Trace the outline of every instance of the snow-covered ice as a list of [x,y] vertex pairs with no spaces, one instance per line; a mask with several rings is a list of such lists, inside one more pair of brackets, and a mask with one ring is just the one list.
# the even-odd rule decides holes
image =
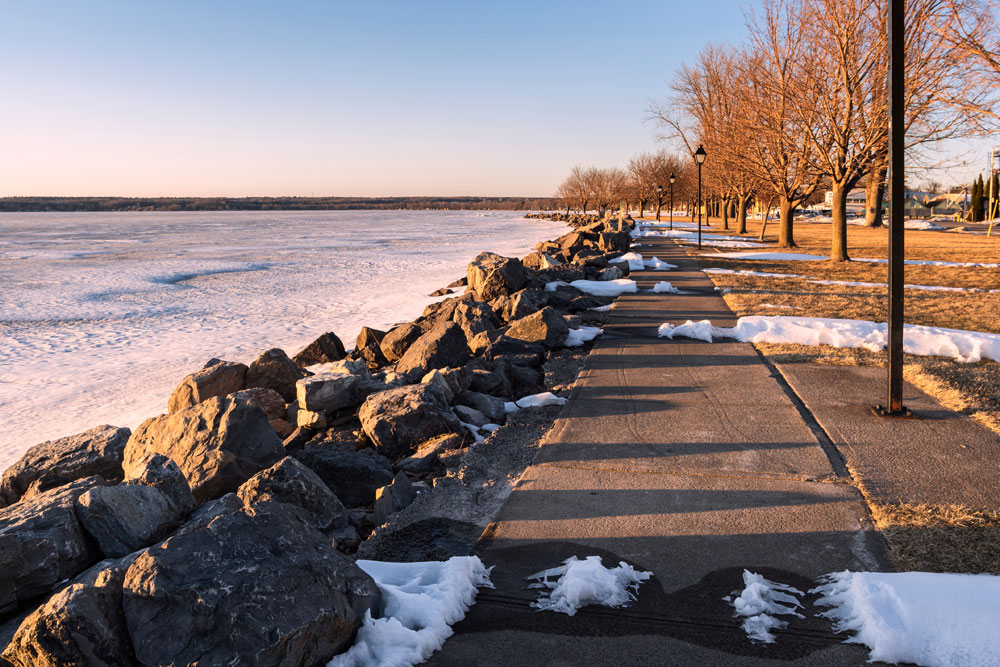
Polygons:
[[652,573],[637,570],[623,561],[615,568],[604,567],[600,556],[589,556],[581,561],[572,555],[558,567],[542,571],[530,576],[528,580],[538,580],[529,587],[543,589],[539,598],[531,605],[541,610],[558,612],[573,616],[579,608],[588,605],[599,605],[611,607],[622,607],[634,599],[640,583],[650,578]]
[[[573,287],[585,293],[597,296],[611,297],[620,295],[626,293],[636,293],[638,289],[635,281],[628,279],[617,279],[608,281],[576,280],[568,284]],[[553,283],[548,283],[546,287]]]
[[490,572],[476,556],[452,558],[443,562],[402,563],[360,560],[356,564],[374,579],[382,595],[378,619],[367,613],[352,648],[327,663],[327,667],[405,667],[426,661],[453,633],[451,626],[463,619],[468,609],[474,604],[478,587],[493,587],[489,578]]
[[989,575],[949,574],[914,572],[892,573],[857,572],[846,571],[825,576],[821,586],[813,591],[823,594],[816,604],[831,607],[823,615],[835,620],[834,632],[852,632],[847,642],[865,644],[871,651],[869,660],[893,663],[912,663],[929,667],[995,667],[1000,661],[1000,577]]
[[573,347],[582,345],[584,343],[593,340],[604,332],[600,327],[588,326],[582,326],[578,328],[570,329],[564,344],[567,347]]
[[[712,342],[714,338],[731,338],[745,342],[789,343],[807,345],[830,345],[836,347],[863,348],[878,352],[887,345],[887,324],[868,321],[826,318],[783,316],[750,316],[738,318],[735,328],[715,327],[709,320],[689,321],[677,326],[667,323],[659,326],[659,336],[671,338],[683,336]],[[950,357],[965,363],[972,363],[984,358],[1000,362],[1000,334],[906,324],[904,328],[904,352],[917,355]]]
[[654,293],[671,293],[676,294],[681,292],[668,281],[659,281],[652,287],[650,291]]
[[771,630],[784,628],[788,623],[775,617],[781,615],[788,615],[804,618],[797,610],[802,606],[798,598],[802,596],[803,592],[793,587],[768,580],[761,575],[744,570],[743,575],[744,588],[735,599],[726,598],[734,608],[734,614],[743,617],[742,628],[752,640],[764,643],[773,643],[775,638]]
[[247,363],[267,348],[278,346],[293,354],[325,331],[335,331],[350,348],[362,324],[381,328],[421,314],[430,292],[465,274],[467,263],[481,250],[512,256],[525,255],[537,241],[557,237],[567,229],[563,223],[523,219],[520,212],[430,211],[284,211],[280,212],[90,213],[0,214],[0,327],[0,468],[9,465],[30,445],[107,423],[135,427],[145,418],[164,412],[168,396],[179,381],[214,357]]

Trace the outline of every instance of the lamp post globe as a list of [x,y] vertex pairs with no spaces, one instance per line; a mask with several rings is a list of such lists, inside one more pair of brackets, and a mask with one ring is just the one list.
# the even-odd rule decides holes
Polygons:
[[669,205],[670,209],[669,214],[670,224],[669,226],[672,231],[672,223],[674,203],[673,196],[673,187],[675,180],[675,176],[672,172],[669,177],[670,190],[669,197]]
[[697,205],[698,209],[698,248],[701,249],[702,245],[702,185],[701,168],[707,156],[708,155],[701,144],[693,155],[694,160],[698,167],[698,201]]

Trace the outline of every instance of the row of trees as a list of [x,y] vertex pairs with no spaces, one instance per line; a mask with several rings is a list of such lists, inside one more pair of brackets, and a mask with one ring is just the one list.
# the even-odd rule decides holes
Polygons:
[[[868,223],[878,225],[888,157],[888,55],[887,0],[765,0],[761,11],[748,13],[746,42],[739,46],[707,46],[693,63],[678,70],[671,100],[652,110],[668,138],[678,141],[689,152],[702,143],[709,155],[704,172],[706,189],[724,203],[723,211],[734,203],[742,232],[748,201],[776,202],[779,209],[779,244],[794,248],[793,214],[823,185],[832,191],[831,259],[848,260],[846,237],[846,198],[851,189],[866,181]],[[984,131],[989,121],[997,119],[994,91],[1000,75],[993,23],[997,0],[908,0],[906,14],[907,93],[905,119],[909,162],[932,160],[931,149],[940,140]]]
[[984,181],[982,175],[972,185],[970,202],[969,219],[974,222],[981,222],[988,217],[992,218],[996,216],[997,210],[1000,206],[1000,176],[995,171],[988,186]]

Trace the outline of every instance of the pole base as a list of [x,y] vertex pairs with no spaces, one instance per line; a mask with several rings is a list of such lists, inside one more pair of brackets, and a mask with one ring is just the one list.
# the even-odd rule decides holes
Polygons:
[[893,411],[887,410],[883,405],[876,405],[871,408],[872,413],[876,416],[881,417],[886,417],[906,419],[919,419],[919,417],[908,409],[903,407],[898,411]]

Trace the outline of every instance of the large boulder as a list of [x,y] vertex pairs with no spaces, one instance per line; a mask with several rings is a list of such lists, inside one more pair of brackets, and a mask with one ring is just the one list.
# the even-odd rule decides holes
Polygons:
[[528,342],[542,344],[547,350],[562,346],[565,342],[569,329],[561,314],[553,308],[547,307],[538,312],[523,318],[511,322],[509,329],[505,332],[506,336]]
[[369,367],[376,368],[386,365],[388,361],[382,352],[380,346],[386,332],[363,326],[357,337],[356,341],[355,354],[366,361]]
[[625,231],[614,231],[610,232],[602,232],[598,234],[597,248],[604,253],[628,252],[631,243],[631,239],[629,233]]
[[260,387],[256,387],[235,392],[230,396],[233,398],[246,400],[262,409],[269,420],[282,419],[286,418],[286,402],[280,394],[274,390]]
[[125,484],[138,484],[154,488],[160,491],[179,513],[185,515],[191,512],[197,505],[184,474],[174,461],[161,454],[151,452],[135,461],[126,472]]
[[563,267],[564,265],[561,261],[550,255],[536,250],[523,258],[522,263],[526,267],[531,269],[538,270]]
[[172,393],[168,400],[168,413],[173,413],[193,406],[215,396],[225,396],[240,390],[246,386],[247,366],[241,363],[212,359],[200,370],[185,377]]
[[417,325],[412,323],[404,323],[390,330],[383,338],[380,344],[380,350],[388,362],[394,362],[399,360],[405,353],[408,348],[424,333],[424,329]]
[[392,481],[393,476],[391,465],[387,458],[369,448],[358,451],[350,447],[332,446],[319,442],[308,442],[299,449],[293,450],[292,455],[316,474],[346,507],[351,508],[370,505],[374,502],[376,489]]
[[540,344],[504,335],[498,337],[494,340],[488,341],[481,351],[481,355],[484,359],[492,361],[501,359],[516,365],[523,365],[535,368],[539,367],[544,363],[546,356],[546,349]]
[[539,289],[529,288],[517,292],[513,295],[496,300],[492,304],[503,321],[509,323],[537,312],[547,305],[547,297],[545,292]]
[[492,423],[503,423],[506,415],[505,408],[505,400],[494,396],[473,391],[468,390],[459,393],[456,397],[456,403],[473,408],[480,412]]
[[295,401],[295,384],[299,379],[309,374],[296,364],[279,348],[273,348],[264,352],[250,364],[246,377],[246,384],[247,388],[260,387],[276,391],[287,402]]
[[186,410],[149,419],[142,423],[127,441],[124,457],[124,467],[129,469],[148,453],[159,453],[173,460],[183,472],[196,499],[204,501],[232,491],[258,471],[278,461],[284,454],[282,442],[271,428],[264,412],[258,407],[245,400],[215,397]]
[[286,457],[271,467],[256,474],[240,487],[237,493],[247,507],[262,502],[284,502],[303,508],[311,514],[318,529],[324,533],[346,527],[348,522],[345,508],[337,497],[316,473],[294,458]]
[[417,380],[431,370],[441,368],[463,366],[470,354],[467,338],[461,327],[453,322],[442,321],[436,324],[412,344],[397,364],[396,371],[412,381]]
[[320,373],[298,381],[296,385],[298,407],[303,410],[318,412],[332,412],[357,405],[359,401],[359,385],[361,381],[357,375],[334,373]]
[[2,658],[15,667],[64,667],[71,665],[94,667],[138,667],[132,648],[122,608],[122,586],[128,566],[134,561],[134,557],[103,561],[81,575],[28,616],[19,626],[12,640],[3,652]]
[[467,339],[471,341],[475,336],[481,333],[494,331],[501,325],[493,310],[488,304],[478,301],[467,301],[459,304],[452,315],[452,321],[461,327]]
[[347,355],[343,344],[339,337],[333,332],[326,332],[320,336],[292,358],[293,362],[302,367],[339,361]]
[[89,490],[105,484],[101,478],[95,476],[78,480],[27,499],[0,511],[0,585],[0,614],[21,603],[51,590],[55,585],[76,575],[99,559],[99,554],[88,538],[79,522],[74,506],[78,497]]
[[528,275],[520,260],[516,258],[509,258],[488,252],[480,253],[468,266],[467,275],[469,288],[477,300],[484,301],[490,301],[498,297],[512,294],[522,289],[528,280]]
[[265,502],[217,517],[208,525],[173,537],[143,552],[127,570],[123,587],[123,609],[137,659],[144,665],[248,665],[270,667],[297,665],[321,666],[348,646],[368,610],[378,613],[381,596],[373,580],[351,560],[336,551],[328,538],[318,531],[306,511],[286,503]]
[[96,487],[82,494],[76,501],[77,515],[86,532],[96,540],[103,555],[111,558],[120,557],[150,545],[166,536],[170,530],[178,525],[182,517],[181,512],[155,487],[126,483],[110,487]]
[[97,475],[109,482],[117,482],[123,478],[122,462],[125,446],[131,433],[130,429],[103,425],[75,435],[41,443],[32,447],[14,464],[5,471],[0,482],[0,506],[5,506],[16,502],[23,497],[31,497],[37,494],[82,478]]
[[449,407],[445,393],[441,388],[432,384],[421,384],[396,388],[371,395],[360,408],[359,415],[363,430],[379,452],[390,458],[396,458],[410,455],[417,445],[438,435],[451,432],[458,433],[462,427],[458,419]]

